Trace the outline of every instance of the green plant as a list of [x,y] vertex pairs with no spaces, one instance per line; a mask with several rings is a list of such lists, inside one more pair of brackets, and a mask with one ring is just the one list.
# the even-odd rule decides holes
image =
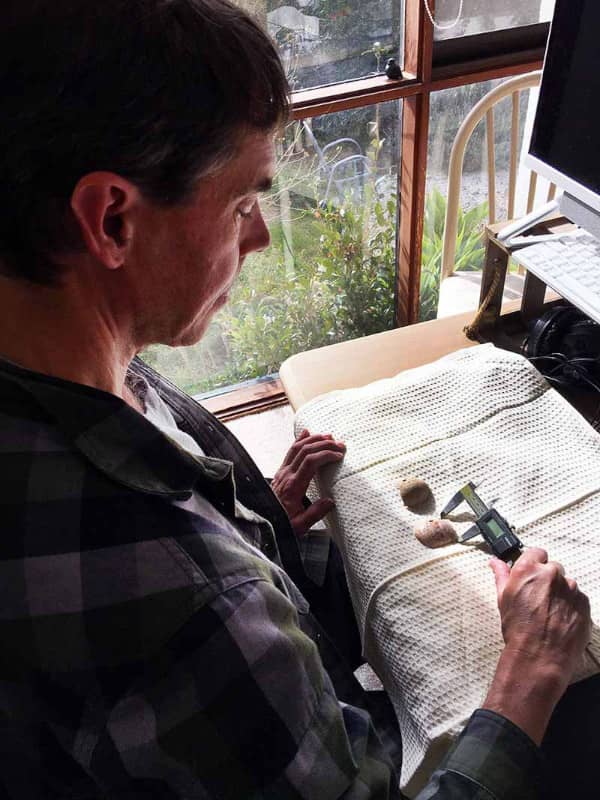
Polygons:
[[317,267],[322,282],[326,285],[333,300],[334,316],[334,335],[336,339],[354,338],[390,328],[393,324],[395,281],[395,247],[396,205],[395,198],[385,201],[365,202],[359,206],[351,204],[340,208],[330,206],[324,210],[322,218],[321,251]]
[[389,328],[393,325],[395,260],[395,200],[335,208],[331,203],[326,208],[306,213],[304,219],[295,222],[295,230],[311,229],[320,246],[315,258],[299,253],[292,273],[283,263],[255,263],[243,273],[232,295],[232,302],[219,321],[226,333],[232,359],[231,370],[238,380],[276,372],[283,360],[293,353]]
[[382,60],[384,56],[393,52],[393,46],[389,45],[384,45],[379,41],[375,41],[368,49],[363,51],[361,55],[374,54],[376,65],[376,72],[379,73],[382,71]]
[[[420,308],[420,320],[435,319],[437,309],[446,208],[446,198],[435,186],[426,198],[422,255]],[[486,201],[467,211],[459,209],[458,216],[455,266],[455,270],[474,271],[482,269],[485,250],[482,234],[484,224],[488,217],[488,205]]]
[[[244,268],[233,290],[230,303],[214,320],[201,343],[195,347],[174,349],[152,346],[145,351],[144,357],[178,384],[193,394],[276,372],[283,360],[294,353],[388,329],[393,326],[395,285],[396,196],[383,201],[374,198],[372,187],[366,187],[362,204],[296,210],[288,241],[280,224],[271,225],[273,244],[271,248],[254,256]],[[436,317],[446,200],[439,190],[435,189],[426,198],[421,286],[421,320]],[[460,269],[478,269],[482,266],[483,250],[481,228],[488,212],[484,203],[469,211],[459,213],[457,263]],[[286,246],[293,255],[293,264],[281,256]]]

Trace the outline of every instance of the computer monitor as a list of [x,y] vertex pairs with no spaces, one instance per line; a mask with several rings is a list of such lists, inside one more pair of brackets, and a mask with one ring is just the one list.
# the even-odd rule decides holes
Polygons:
[[600,239],[600,0],[556,0],[555,8],[545,58],[538,103],[526,165],[556,184],[564,191],[559,204],[562,213]]

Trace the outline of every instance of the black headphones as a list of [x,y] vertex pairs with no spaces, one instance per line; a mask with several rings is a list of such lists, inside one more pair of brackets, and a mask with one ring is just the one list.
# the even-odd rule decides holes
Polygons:
[[600,326],[574,307],[561,305],[553,308],[532,322],[529,333],[522,346],[522,351],[551,382],[559,386],[570,387],[600,391]]

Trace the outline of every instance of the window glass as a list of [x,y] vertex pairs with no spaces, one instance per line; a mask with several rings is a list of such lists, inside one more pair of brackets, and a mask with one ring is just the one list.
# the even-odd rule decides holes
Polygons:
[[238,0],[238,4],[253,14],[267,29],[276,42],[292,87],[295,90],[362,77],[382,71],[388,58],[393,57],[398,59],[403,25],[403,0]]
[[[447,200],[448,167],[451,149],[460,124],[476,103],[500,81],[488,81],[440,91],[431,94],[431,101],[421,279],[420,320],[435,319],[437,312],[443,238]],[[488,183],[485,118],[478,124],[466,148],[462,176],[456,257],[455,265],[458,270],[479,271],[483,265],[485,243],[483,237],[484,226],[488,223]],[[496,181],[496,220],[507,219],[512,100],[508,96],[495,106],[494,117]],[[528,90],[520,95],[519,134],[519,153],[522,149],[525,124],[532,111]],[[527,196],[528,176],[524,172],[517,182],[517,210],[524,214],[523,202]]]
[[278,173],[273,189],[262,206],[273,238],[269,249],[249,256],[231,294],[230,302],[215,318],[200,344],[185,348],[149,347],[141,356],[190,394],[201,394],[277,372],[282,361],[296,352],[392,328],[394,311],[397,180],[401,104],[395,101],[291,123],[280,141]]
[[550,20],[553,12],[554,0],[485,0],[439,0],[435,0],[435,16],[436,27],[434,33],[436,39],[446,39],[521,26]]

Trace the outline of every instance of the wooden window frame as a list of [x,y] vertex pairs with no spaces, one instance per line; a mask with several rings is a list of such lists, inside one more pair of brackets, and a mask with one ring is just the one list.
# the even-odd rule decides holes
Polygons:
[[[403,80],[391,80],[382,75],[294,92],[292,99],[292,118],[302,119],[395,100],[403,100],[402,127],[399,166],[397,276],[395,322],[398,327],[418,322],[429,122],[430,97],[432,92],[473,83],[512,76],[541,68],[549,24],[541,23],[503,31],[480,34],[454,40],[434,41],[433,27],[424,10],[422,0],[405,0],[404,57]],[[280,381],[275,379],[242,389],[225,392],[200,401],[220,418],[226,420],[285,404],[285,397]],[[430,9],[435,13],[435,0],[429,0]]]

